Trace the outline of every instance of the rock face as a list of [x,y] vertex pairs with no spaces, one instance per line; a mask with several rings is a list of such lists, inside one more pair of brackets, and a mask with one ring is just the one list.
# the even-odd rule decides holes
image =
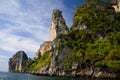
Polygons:
[[62,15],[62,11],[55,9],[54,11],[53,9],[52,17],[52,21],[50,33],[51,35],[51,41],[52,41],[58,36],[61,34],[67,34],[69,29],[67,27],[64,19]]
[[53,9],[52,18],[51,27],[50,31],[50,35],[51,41],[47,41],[43,42],[43,45],[42,43],[39,49],[36,54],[35,59],[41,58],[39,57],[41,56],[46,52],[51,50],[52,45],[52,41],[56,39],[60,34],[64,34],[62,35],[68,34],[69,29],[68,28],[66,25],[65,20],[62,15],[62,11],[61,11],[57,9],[55,9],[54,11]]
[[[51,61],[49,70],[49,74],[52,74],[50,75],[55,74],[56,74],[57,70],[58,69],[62,69],[63,65],[63,60],[72,52],[71,49],[70,49],[66,46],[64,46],[64,49],[61,45],[61,44],[65,42],[67,40],[63,39],[59,39],[61,38],[56,39],[58,36],[62,34],[63,35],[64,35],[68,34],[69,30],[64,19],[62,15],[62,11],[55,9],[54,11],[53,9],[52,18],[52,24],[50,32],[51,32],[51,37],[52,45],[50,53],[51,57]],[[60,46],[62,47],[60,50]],[[54,67],[59,66],[56,68]],[[57,49],[58,47],[59,49]]]
[[13,57],[9,59],[9,71],[13,72],[16,71],[14,72],[18,71],[16,72],[22,72],[22,70],[28,60],[28,58],[25,52],[23,51],[19,51],[14,55],[13,56]]
[[87,26],[81,21],[79,21],[76,28],[72,29],[75,30],[89,30]]
[[[66,41],[65,39],[56,39],[56,40],[54,40],[54,42],[52,43],[52,49],[51,49],[51,53],[50,54],[51,54],[51,63],[50,63],[50,68],[49,71],[51,75],[52,73],[55,73],[56,74],[57,70],[61,70],[63,68],[63,62],[68,57],[68,55],[70,55],[72,53],[72,50],[68,46],[61,46],[62,43],[64,43]],[[58,47],[59,47],[59,48]],[[58,49],[57,49],[58,48]],[[56,67],[57,66],[57,67]]]
[[[68,33],[69,29],[68,28],[66,25],[65,21],[62,15],[62,11],[55,9],[54,11],[53,9],[52,18],[52,24],[50,32],[51,40],[51,41],[44,42],[40,47],[40,48],[36,54],[36,57],[34,58],[40,58],[40,56],[42,56],[46,51],[50,51],[51,59],[51,61],[49,65],[46,66],[48,67],[44,67],[37,71],[36,73],[38,74],[47,75],[45,74],[53,75],[57,74],[57,76],[60,72],[58,72],[58,69],[61,71],[60,69],[62,69],[63,65],[63,60],[71,53],[72,53],[71,49],[69,48],[67,47],[69,46],[63,46],[63,47],[61,46],[63,42],[67,41],[64,39],[57,38],[58,36],[62,34],[63,35],[69,34]],[[59,67],[56,67],[57,66]]]
[[116,12],[120,12],[120,0],[110,0],[110,1],[114,8]]
[[43,56],[44,53],[51,50],[51,41],[45,41],[44,43],[43,41],[43,45],[42,43],[39,49],[36,54],[35,59],[37,59],[41,57],[39,56]]

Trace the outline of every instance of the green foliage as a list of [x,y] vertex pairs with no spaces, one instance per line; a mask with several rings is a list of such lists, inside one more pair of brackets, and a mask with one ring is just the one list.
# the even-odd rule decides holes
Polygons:
[[116,28],[116,30],[118,30],[119,32],[120,28],[116,26],[118,26],[118,25],[120,26],[118,17],[119,18],[120,18],[120,14],[116,14],[113,7],[107,3],[103,2],[99,0],[90,0],[92,1],[87,1],[87,3],[85,3],[82,5],[78,7],[77,8],[74,14],[73,23],[72,28],[71,26],[71,30],[72,30],[77,27],[78,23],[81,22],[91,29],[92,33],[92,34],[96,34],[97,33],[102,34],[100,35],[106,34],[112,31],[114,31],[113,28]]
[[98,60],[104,59],[104,57],[108,54],[112,47],[111,42],[110,44],[109,39],[105,38],[101,40],[99,40],[99,39],[94,41],[93,43],[88,43],[87,46],[86,51],[87,53],[86,54],[90,56],[91,54],[95,56],[95,57],[92,58],[95,59],[100,59]]
[[109,61],[107,64],[108,67],[113,70],[117,70],[120,71],[120,61],[112,60],[114,61]]
[[68,56],[69,57],[65,59],[64,62],[64,71],[70,71],[71,69],[72,64],[75,63],[83,62],[82,59],[83,61],[83,56],[84,54],[82,50],[81,50],[77,51],[77,52],[72,54]]
[[[64,64],[64,70],[70,70],[73,63],[74,62],[81,63],[87,60],[91,61],[91,63],[93,63],[98,70],[105,70],[107,69],[118,70],[120,66],[120,23],[119,25],[120,19],[120,13],[117,13],[115,12],[113,7],[107,2],[103,2],[100,0],[86,0],[86,3],[78,7],[77,8],[74,14],[73,23],[73,24],[68,35],[67,34],[68,39],[63,44],[68,46],[69,47],[73,50],[73,54],[69,55],[68,58],[65,59]],[[81,23],[87,26],[87,29],[81,30],[75,30],[78,25],[79,22],[83,22]],[[99,37],[101,36],[102,38]]]
[[105,61],[101,61],[103,62],[97,62],[96,61],[95,66],[98,71],[104,70],[105,71],[108,67]]
[[120,60],[120,47],[119,47],[115,49],[112,49],[110,52],[105,58],[106,61],[113,60]]
[[100,70],[104,70],[115,71],[119,71],[120,69],[120,61],[118,60],[111,60],[107,61],[97,62],[95,65],[96,69]]
[[49,52],[45,52],[47,53],[43,53],[45,54],[38,59],[32,60],[32,61],[28,63],[28,65],[25,70],[28,71],[35,71],[39,70],[39,69],[44,67],[50,64],[50,53]]

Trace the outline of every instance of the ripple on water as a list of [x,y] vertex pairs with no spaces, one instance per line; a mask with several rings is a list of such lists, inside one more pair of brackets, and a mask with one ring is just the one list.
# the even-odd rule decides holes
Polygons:
[[[42,76],[38,76],[27,74],[16,73],[4,72],[0,72],[0,80],[86,80],[86,79],[80,78],[75,79],[73,78],[58,77],[52,77]],[[87,80],[91,80],[89,79],[87,79]]]

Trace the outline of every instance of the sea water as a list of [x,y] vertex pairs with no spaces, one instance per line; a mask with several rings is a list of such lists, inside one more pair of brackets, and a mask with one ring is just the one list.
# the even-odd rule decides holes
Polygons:
[[0,72],[0,80],[90,80],[92,79],[82,78],[72,78],[60,77],[56,77],[42,76],[37,76],[29,74],[22,73],[18,73],[4,72]]

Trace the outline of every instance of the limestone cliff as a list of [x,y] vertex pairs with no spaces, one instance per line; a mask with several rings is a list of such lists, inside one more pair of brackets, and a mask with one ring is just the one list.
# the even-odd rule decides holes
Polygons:
[[68,28],[66,24],[65,20],[62,15],[62,11],[58,10],[59,9],[54,9],[52,15],[51,27],[50,31],[50,35],[51,41],[47,41],[43,42],[43,45],[42,43],[39,49],[36,54],[35,59],[41,58],[39,57],[41,56],[46,52],[51,50],[52,45],[52,41],[56,39],[60,34],[64,34],[62,35],[68,34],[69,29]]
[[116,12],[120,12],[120,0],[110,0],[110,1],[114,8]]
[[50,32],[51,37],[50,35],[51,39],[52,42],[54,39],[57,39],[55,38],[61,34],[67,34],[69,29],[68,28],[66,25],[65,20],[62,15],[62,11],[55,9],[56,10],[53,10],[52,16],[52,20]]
[[[52,25],[50,30],[51,34],[50,32],[51,41],[46,41],[42,43],[38,51],[37,52],[35,57],[31,65],[34,64],[34,62],[37,62],[41,61],[41,62],[37,64],[35,63],[36,64],[37,66],[38,67],[34,66],[35,67],[31,66],[27,66],[32,68],[30,70],[33,71],[31,70],[33,67],[36,71],[36,67],[37,69],[38,70],[34,73],[43,74],[55,75],[59,68],[60,71],[63,67],[63,60],[68,57],[68,55],[72,53],[71,49],[67,46],[63,46],[62,48],[62,45],[68,38],[67,39],[61,38],[58,37],[62,34],[63,37],[65,34],[65,37],[67,33],[68,35],[68,30],[69,30],[64,19],[62,15],[62,11],[55,9],[54,11],[53,9],[52,18]],[[45,57],[48,56],[51,58],[49,60],[51,61],[48,61],[48,58]],[[49,63],[45,63],[47,62],[51,62]],[[48,54],[49,52],[50,56]],[[45,62],[43,62],[44,60]],[[38,68],[39,66],[39,70]],[[56,67],[57,66],[59,67]]]
[[40,47],[35,56],[35,60],[36,59],[40,58],[41,55],[42,57],[44,53],[51,50],[51,41],[47,41],[43,42],[40,46]]
[[24,51],[19,51],[14,55],[13,56],[13,57],[9,59],[9,71],[12,72],[22,72],[23,67],[25,66],[27,61],[28,61],[29,58],[28,57]]
[[[72,52],[70,48],[67,46],[63,46],[65,47],[60,49],[59,47],[63,44],[61,43],[63,43],[67,40],[58,38],[61,34],[64,35],[68,34],[68,30],[69,30],[64,19],[62,15],[62,11],[55,9],[54,11],[53,9],[52,18],[52,22],[51,20],[52,24],[51,26],[50,33],[51,41],[46,41],[42,43],[44,44],[41,44],[40,48],[36,54],[35,59],[42,58],[42,56],[45,52],[49,51],[50,53],[51,61],[49,62],[52,62],[48,65],[46,65],[48,70],[47,74],[48,73],[52,75],[54,75],[57,71],[57,69],[62,69],[63,65],[63,60]],[[46,71],[46,67],[44,68],[43,68],[37,71],[37,73],[41,73],[45,71],[46,74],[47,69]],[[56,67],[57,66],[59,67]]]
[[57,73],[58,71],[62,71],[63,67],[64,61],[72,52],[72,51],[67,45],[63,45],[64,42],[65,44],[66,39],[59,39],[61,38],[54,40],[52,43],[52,48],[50,53],[51,57],[51,61],[49,69],[49,74],[52,75],[56,75],[54,74],[59,75]]

